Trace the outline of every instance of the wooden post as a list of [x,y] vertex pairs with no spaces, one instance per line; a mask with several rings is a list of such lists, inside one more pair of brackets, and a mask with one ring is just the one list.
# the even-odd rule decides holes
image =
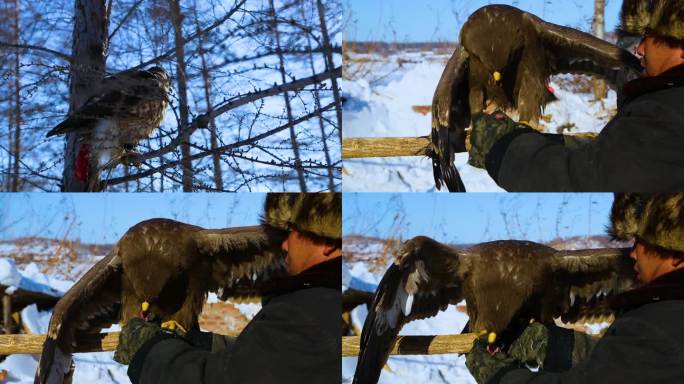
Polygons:
[[5,330],[5,334],[12,334],[12,316],[11,318],[12,309],[11,296],[5,293],[2,298],[3,314],[3,323]]
[[426,156],[431,144],[429,135],[419,137],[401,137],[379,138],[353,138],[343,139],[342,157],[345,159],[371,157],[419,156]]
[[[395,345],[390,355],[426,355],[435,354],[466,353],[470,351],[474,340],[478,337],[477,334],[471,333],[467,334],[428,336],[399,336]],[[359,346],[360,338],[356,336],[342,337],[342,356],[357,356],[359,353]]]
[[[391,355],[415,355],[461,353],[468,353],[477,334],[469,334],[428,336],[399,336]],[[41,354],[46,335],[35,335],[0,335],[0,355],[23,354]],[[76,345],[74,352],[90,352],[113,351],[118,346],[119,332],[91,334],[77,336]],[[360,339],[358,336],[344,336],[342,340],[342,356],[358,356]]]

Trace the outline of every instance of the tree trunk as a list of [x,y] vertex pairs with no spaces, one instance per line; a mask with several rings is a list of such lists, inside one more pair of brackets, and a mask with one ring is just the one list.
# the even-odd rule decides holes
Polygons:
[[[105,4],[105,0],[74,0],[74,21],[72,55],[73,59],[70,70],[70,113],[84,104],[99,82],[105,75],[106,49],[108,45],[108,22]],[[98,162],[96,156],[90,156],[88,148],[89,134],[83,134],[76,132],[66,134],[66,142],[65,159],[62,190],[68,192],[76,192],[93,191],[101,189]],[[87,172],[79,178],[76,172],[77,156],[81,160],[87,162]]]
[[190,157],[190,135],[188,123],[189,111],[187,95],[187,87],[185,54],[184,50],[185,46],[182,30],[183,17],[181,14],[179,0],[170,0],[170,7],[172,23],[174,30],[176,61],[176,71],[177,79],[180,115],[179,134],[181,138],[181,154],[182,176],[182,184],[184,192],[192,192],[193,172]]
[[[203,39],[200,35],[198,39],[198,48],[201,61],[204,90],[207,108],[207,113],[211,115],[212,109],[211,80],[203,46]],[[221,154],[217,152],[212,153],[214,182],[217,191],[223,191],[224,189],[222,177],[221,160]],[[218,146],[218,133],[214,118],[212,117],[209,122],[210,134],[210,147],[213,152]],[[201,27],[197,13],[195,8],[195,17],[197,28],[197,30],[201,30]]]
[[[306,184],[304,176],[304,172],[299,151],[299,147],[296,136],[295,127],[292,123],[293,119],[290,101],[288,92],[283,92],[286,110],[288,120],[290,135],[294,156],[294,166],[297,174],[301,192],[307,192]],[[273,0],[269,0],[273,25],[273,32],[275,36],[276,44],[276,50],[279,60],[282,85],[287,82],[285,70],[285,65],[281,45],[280,36],[275,8]]]
[[[325,15],[325,9],[322,0],[316,0],[321,28],[323,43],[323,47],[326,60],[326,70],[331,70],[334,68],[334,64],[332,50],[332,46],[330,42]],[[337,78],[333,77],[331,80],[336,108],[337,118],[337,126],[340,142],[342,141],[342,109],[340,93],[338,85]]]
[[[335,192],[334,175],[334,171],[330,156],[327,142],[327,138],[325,130],[325,122],[322,113],[318,116],[319,127],[321,132],[321,136],[326,163],[328,180],[328,188],[330,192]],[[310,66],[312,72],[312,76],[316,74],[310,36],[306,34],[307,47]],[[320,93],[317,87],[314,87],[314,95],[315,107],[318,112],[321,108],[320,97]],[[305,2],[302,2],[302,7],[301,9],[303,18],[306,20],[306,16],[305,11],[307,7]],[[326,49],[331,47],[322,47]]]
[[[11,181],[10,191],[19,191],[21,187],[19,171],[21,148],[21,128],[22,124],[21,117],[21,103],[20,92],[21,88],[20,71],[20,50],[16,48],[14,66],[14,101],[13,110],[14,116],[13,120],[14,124],[14,137],[12,149],[13,155],[12,182]],[[13,36],[14,44],[20,44],[19,15],[19,0],[14,0],[14,15]]]
[[[605,4],[605,0],[595,0],[595,10],[593,19],[592,24],[592,33],[597,37],[603,39],[604,37],[604,22]],[[594,87],[594,97],[596,101],[601,100],[605,98],[607,94],[606,82],[602,79],[595,78],[593,81]]]

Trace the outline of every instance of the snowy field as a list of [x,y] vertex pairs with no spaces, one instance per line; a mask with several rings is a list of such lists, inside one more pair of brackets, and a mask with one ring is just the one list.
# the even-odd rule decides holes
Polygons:
[[[427,51],[401,51],[388,54],[357,54],[352,51],[347,52],[351,60],[345,62],[345,79],[341,85],[346,101],[344,105],[344,138],[361,137],[408,137],[430,135],[431,115],[413,111],[413,106],[430,106],[434,91],[450,54],[446,52],[439,53]],[[359,191],[435,192],[431,162],[427,157],[396,157],[388,158],[344,159],[343,176],[343,192]],[[606,99],[595,102],[591,93],[581,91],[583,87],[574,86],[576,78],[570,75],[552,77],[550,85],[559,101],[548,104],[543,113],[547,121],[539,121],[546,132],[555,133],[599,132],[616,111],[616,93],[610,90]],[[502,191],[489,176],[486,171],[467,164],[467,153],[456,154],[455,163],[468,192],[493,192]]]

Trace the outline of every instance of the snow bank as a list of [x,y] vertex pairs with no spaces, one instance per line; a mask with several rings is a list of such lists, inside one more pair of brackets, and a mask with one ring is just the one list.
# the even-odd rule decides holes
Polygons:
[[34,263],[29,264],[26,269],[22,272],[18,269],[14,261],[8,258],[0,258],[0,284],[9,287],[4,291],[10,295],[18,288],[30,291],[43,293],[51,296],[60,297],[63,295],[63,291],[49,286],[50,281],[48,277],[40,272]]

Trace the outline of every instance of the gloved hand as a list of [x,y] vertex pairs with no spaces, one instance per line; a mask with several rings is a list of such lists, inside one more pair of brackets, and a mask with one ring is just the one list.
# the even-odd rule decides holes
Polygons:
[[146,321],[139,318],[132,318],[122,329],[119,338],[119,342],[114,356],[114,360],[122,364],[129,365],[138,350],[149,340],[163,332],[161,327],[155,323]]
[[502,351],[498,352],[493,355],[487,351],[487,341],[481,337],[475,340],[471,350],[466,356],[466,365],[470,372],[478,383],[483,384],[488,382],[502,369],[515,366],[515,359],[511,357],[506,353]]
[[468,162],[473,166],[481,168],[485,168],[485,160],[486,156],[496,141],[508,133],[516,129],[523,128],[531,128],[526,125],[513,120],[502,111],[498,110],[491,114],[481,113],[475,115],[472,120],[472,129],[470,133],[470,143],[469,158]]
[[512,343],[508,351],[509,356],[516,360],[517,362],[542,367],[547,355],[548,344],[549,340],[549,330],[542,324],[538,322],[534,322],[525,328],[521,335]]

